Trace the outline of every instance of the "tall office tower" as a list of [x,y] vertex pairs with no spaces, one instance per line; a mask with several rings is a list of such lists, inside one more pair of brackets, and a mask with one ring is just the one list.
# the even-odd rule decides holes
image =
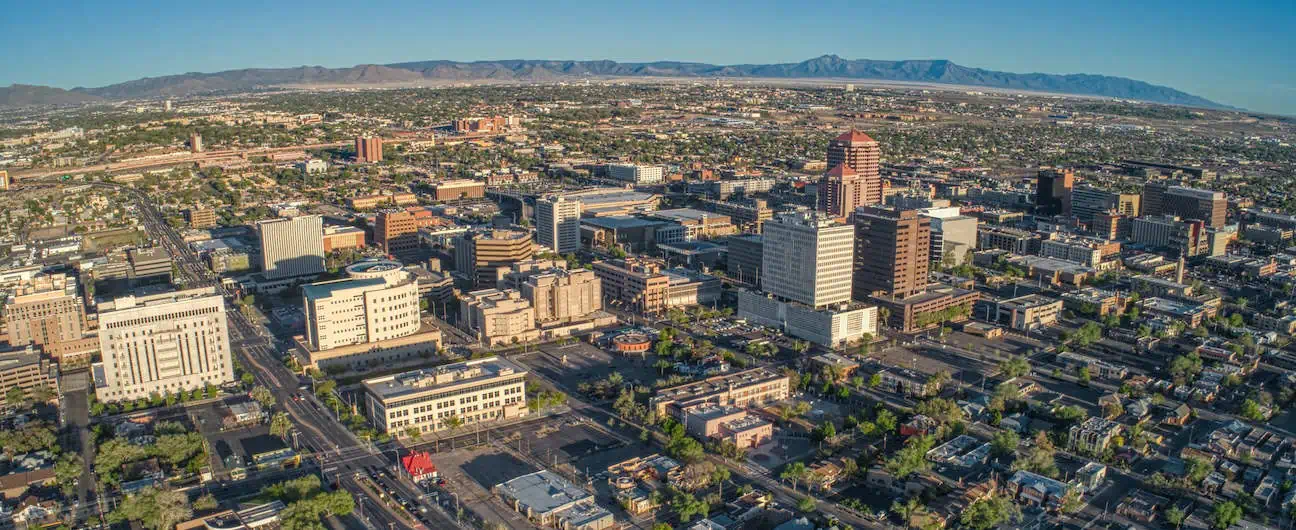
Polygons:
[[1037,212],[1043,215],[1071,215],[1071,196],[1074,185],[1074,174],[1073,170],[1047,169],[1041,169],[1038,174],[1036,180],[1036,206]]
[[374,233],[374,239],[375,245],[382,249],[388,255],[403,255],[419,248],[420,244],[418,235],[419,221],[413,213],[402,210],[386,210],[378,213],[375,218]]
[[313,352],[345,346],[375,342],[412,335],[420,330],[420,309],[417,279],[413,273],[404,270],[399,262],[384,260],[366,260],[347,267],[349,278],[306,285],[302,288],[307,340]]
[[818,308],[850,301],[854,252],[854,228],[849,225],[836,223],[831,218],[816,212],[783,213],[766,224],[763,239],[761,282],[764,290],[777,297]]
[[1203,221],[1211,228],[1219,228],[1225,226],[1227,219],[1227,198],[1223,192],[1207,190],[1178,186],[1171,186],[1164,193],[1162,200],[1162,213],[1169,215],[1176,215],[1186,219],[1195,219]]
[[471,279],[478,288],[493,288],[514,263],[531,259],[533,255],[533,241],[529,232],[510,230],[495,230],[482,232],[469,232],[453,239],[456,270]]
[[4,320],[9,333],[8,342],[13,346],[37,345],[46,353],[56,358],[61,358],[63,353],[79,353],[71,350],[86,350],[76,344],[82,340],[87,327],[84,302],[78,290],[76,277],[62,274],[36,276],[30,280],[19,282],[11,296],[4,304]]
[[360,136],[355,139],[356,161],[360,163],[374,163],[382,161],[383,149],[383,143],[381,137]]
[[838,164],[828,171],[821,180],[818,187],[818,209],[835,218],[843,219],[849,216],[854,209],[862,204],[864,183],[857,171],[844,164]]
[[103,362],[95,370],[96,396],[100,401],[109,402],[147,398],[152,394],[162,395],[233,382],[233,366],[230,349],[224,299],[213,287],[140,296],[127,296],[99,304],[99,341]]
[[262,272],[267,279],[274,279],[313,275],[323,272],[325,263],[323,247],[323,237],[322,218],[316,214],[289,218],[278,218],[256,222],[261,246]]
[[931,218],[919,214],[918,210],[901,210],[879,207],[862,207],[854,214],[856,255],[853,286],[855,300],[867,300],[871,295],[904,298],[924,292],[928,283],[931,224]]
[[204,151],[203,140],[201,134],[194,132],[196,133],[191,133],[189,141],[190,147],[192,153],[201,153]]
[[563,255],[580,249],[580,229],[581,205],[579,201],[567,198],[561,195],[551,195],[538,200],[536,206],[537,228],[537,242],[541,245]]
[[1144,184],[1141,194],[1141,215],[1146,216],[1158,216],[1166,213],[1164,209],[1164,196],[1170,187],[1170,184],[1165,182],[1153,182],[1149,181]]
[[880,174],[880,144],[865,133],[853,129],[849,132],[842,134],[830,142],[827,149],[827,167],[831,169],[843,164],[854,170],[861,183],[859,203],[851,205],[843,210],[842,216],[849,216],[856,206],[882,204],[882,188]]
[[1135,217],[1139,216],[1140,198],[1138,194],[1112,192],[1089,186],[1080,186],[1073,189],[1070,201],[1072,215],[1082,222],[1091,223],[1097,215],[1110,213]]

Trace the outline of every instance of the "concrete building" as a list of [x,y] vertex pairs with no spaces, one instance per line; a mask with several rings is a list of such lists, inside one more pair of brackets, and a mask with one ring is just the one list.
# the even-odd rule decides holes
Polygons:
[[420,328],[420,309],[417,283],[413,274],[403,270],[400,263],[383,260],[366,260],[347,267],[348,279],[311,284],[302,287],[304,312],[306,319],[306,339],[312,350],[327,350],[344,346],[382,341],[416,334]]
[[721,215],[728,216],[737,227],[743,231],[758,234],[762,232],[764,223],[773,218],[774,212],[765,199],[748,198],[746,199],[734,199],[727,201],[721,201],[706,199],[700,201],[703,208]]
[[256,225],[261,247],[261,261],[262,273],[266,278],[271,280],[318,275],[325,270],[322,218],[316,214],[289,218],[280,218],[258,221]]
[[586,318],[594,313],[602,310],[602,295],[601,282],[593,271],[584,269],[570,270],[563,268],[550,268],[524,273],[518,288],[524,298],[530,301],[535,313],[535,322],[540,325],[556,322],[575,322]]
[[566,254],[579,250],[581,245],[580,232],[581,202],[560,195],[551,195],[537,200],[536,206],[537,243],[559,254]]
[[1121,312],[1123,303],[1116,292],[1104,290],[1092,287],[1087,287],[1062,294],[1064,308],[1071,310],[1079,314],[1097,318],[1103,317],[1108,314]]
[[834,307],[818,309],[796,302],[790,302],[748,291],[738,291],[738,316],[760,324],[781,329],[787,334],[829,347],[838,347],[861,339],[865,334],[877,335],[878,308],[874,306],[849,305],[844,303]]
[[1184,220],[1176,216],[1162,215],[1164,216],[1146,216],[1134,219],[1131,224],[1131,240],[1136,243],[1165,249],[1191,257],[1210,254],[1210,240],[1204,222],[1199,220]]
[[637,186],[646,186],[664,183],[664,168],[660,166],[639,165],[631,164],[610,164],[607,169],[609,178],[632,183]]
[[19,282],[4,306],[4,318],[10,345],[17,347],[33,345],[60,362],[77,362],[87,360],[98,349],[96,338],[86,336],[89,327],[87,323],[84,300],[79,291],[76,277],[59,274],[37,276]]
[[0,396],[4,396],[14,388],[20,388],[26,397],[30,397],[35,391],[40,390],[48,391],[52,395],[57,395],[56,389],[58,385],[58,368],[31,346],[24,349],[0,352]]
[[210,208],[192,208],[184,210],[184,217],[189,228],[196,229],[203,229],[212,228],[217,225],[217,218],[215,210]]
[[1048,258],[1053,258],[1078,263],[1101,271],[1117,269],[1121,266],[1121,246],[1119,242],[1083,237],[1057,237],[1053,239],[1046,239],[1041,241],[1039,255]]
[[682,209],[660,210],[647,215],[650,218],[657,219],[677,224],[685,227],[687,235],[686,240],[706,239],[733,234],[737,230],[729,217],[712,213],[689,208]]
[[1063,309],[1063,301],[1035,294],[1000,301],[996,304],[997,308],[998,321],[1016,330],[1029,331],[1056,324]]
[[904,333],[912,333],[939,326],[947,322],[959,322],[967,320],[971,316],[972,308],[979,298],[979,291],[943,286],[930,289],[924,292],[903,298],[883,296],[870,297],[870,301],[889,311],[888,326]]
[[383,143],[381,137],[371,136],[360,136],[355,139],[356,162],[361,163],[374,163],[381,162],[383,158]]
[[460,298],[460,311],[458,327],[473,335],[482,343],[493,346],[502,346],[533,341],[540,337],[535,320],[535,312],[529,300],[522,297],[520,291],[514,290],[485,289],[467,293]]
[[330,226],[324,228],[324,232],[322,237],[323,251],[327,253],[337,250],[348,249],[358,249],[363,248],[366,244],[365,235],[365,231],[361,228],[350,226]]
[[1071,196],[1074,186],[1074,174],[1073,170],[1049,169],[1041,169],[1037,175],[1036,182],[1035,202],[1037,211],[1044,215],[1071,215]]
[[726,268],[728,276],[742,282],[759,287],[763,255],[763,235],[742,235],[728,238],[728,247]]
[[1176,215],[1184,219],[1199,220],[1205,223],[1209,228],[1219,228],[1225,226],[1227,219],[1227,198],[1223,192],[1191,188],[1180,186],[1170,186],[1164,193],[1161,199],[1162,203],[1160,213],[1167,215]]
[[203,140],[201,134],[195,132],[190,134],[189,141],[191,152],[196,154],[204,152]]
[[838,224],[822,214],[806,212],[782,214],[765,225],[762,261],[762,286],[765,291],[779,298],[804,304],[815,309],[850,302],[854,266],[855,228],[850,225]]
[[928,283],[931,219],[920,215],[917,210],[898,210],[881,207],[865,207],[854,211],[855,235],[855,259],[853,289],[853,299],[864,301],[873,296],[882,296],[904,298],[924,292]]
[[327,161],[319,159],[309,159],[302,162],[297,165],[302,172],[302,174],[307,176],[323,174],[327,172],[329,168],[329,165]]
[[683,423],[688,433],[705,440],[715,440],[732,443],[736,447],[745,449],[754,448],[771,440],[773,435],[773,423],[752,415],[746,410],[737,407],[702,404],[685,409]]
[[402,210],[385,210],[380,212],[375,216],[374,233],[375,245],[382,249],[384,253],[390,256],[406,256],[420,248],[420,240],[418,234],[420,222],[413,212]]
[[230,349],[224,299],[213,287],[141,296],[125,296],[99,304],[99,338],[102,362],[94,366],[95,392],[99,401],[110,402],[148,398],[152,394],[178,393],[210,385],[217,386],[233,380],[233,365]]
[[492,490],[502,501],[542,527],[550,527],[565,530],[603,530],[614,527],[616,523],[611,513],[597,504],[593,496],[580,487],[568,481],[552,471],[544,470],[515,478],[494,486]]
[[386,192],[369,195],[346,198],[346,203],[349,208],[356,211],[366,211],[381,207],[398,207],[411,206],[419,204],[418,196],[412,193],[404,192]]
[[1115,214],[1136,217],[1140,215],[1140,194],[1114,192],[1090,186],[1080,186],[1072,189],[1070,210],[1072,214],[1082,223],[1091,223],[1098,214]]
[[364,410],[370,421],[378,431],[400,436],[411,430],[422,433],[441,431],[455,426],[518,418],[527,415],[525,384],[527,371],[509,360],[497,357],[489,357],[364,380]]
[[603,216],[592,218],[588,217],[581,220],[581,240],[583,245],[589,248],[621,249],[629,253],[642,253],[655,251],[659,244],[672,244],[690,241],[688,228],[675,222],[629,216]]
[[788,399],[791,387],[788,377],[768,368],[762,367],[713,377],[681,385],[659,389],[650,400],[650,405],[659,416],[669,415],[682,421],[688,408],[701,405],[744,407],[764,405]]
[[487,231],[470,232],[454,238],[454,251],[456,271],[472,279],[475,285],[479,287],[495,286],[513,264],[531,259],[533,255],[533,242],[529,232],[517,230],[491,230]]
[[614,303],[642,313],[654,313],[667,309],[667,294],[669,287],[669,279],[662,271],[664,267],[660,261],[636,258],[628,258],[623,260],[596,261],[593,265],[593,270],[602,283],[602,291],[605,298]]
[[967,254],[977,249],[979,220],[975,217],[960,215],[958,208],[928,208],[920,211],[921,216],[930,218],[930,246],[929,257],[931,262],[938,264],[944,263],[946,254],[950,256],[949,263],[956,265],[964,263]]
[[433,199],[437,201],[445,201],[482,198],[485,196],[485,185],[483,182],[466,179],[456,179],[437,182],[433,184]]
[[130,267],[130,281],[133,286],[143,286],[157,284],[169,284],[172,280],[173,262],[168,252],[160,247],[150,247],[146,248],[133,248],[127,251],[127,257]]
[[1038,234],[1023,230],[994,226],[980,226],[978,230],[978,241],[977,246],[978,250],[998,249],[1021,255],[1032,254],[1038,254],[1041,238]]
[[564,194],[569,198],[577,200],[582,203],[582,216],[589,217],[622,216],[655,211],[660,201],[660,197],[655,194],[617,188],[596,188],[588,190]]
[[821,182],[819,201],[820,210],[840,219],[848,216],[860,206],[882,204],[882,185],[880,175],[880,144],[865,133],[852,129],[829,142],[826,158],[829,172]]
[[722,292],[722,283],[719,278],[683,268],[675,268],[661,271],[667,278],[667,284],[666,307],[689,307],[699,305],[709,305],[714,304],[720,300]]
[[777,180],[773,178],[754,178],[742,178],[706,181],[699,184],[690,184],[689,189],[690,193],[704,193],[715,199],[724,201],[735,195],[747,195],[768,192],[775,186]]

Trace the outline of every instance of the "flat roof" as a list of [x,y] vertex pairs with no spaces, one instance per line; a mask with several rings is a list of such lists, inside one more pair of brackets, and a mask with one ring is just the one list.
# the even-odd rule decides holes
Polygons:
[[484,358],[405,372],[382,377],[364,380],[363,384],[369,392],[381,398],[386,399],[417,393],[441,387],[491,379],[511,375],[525,374],[526,370],[506,359],[498,357]]
[[685,220],[700,221],[706,219],[713,219],[727,216],[711,212],[690,208],[675,209],[659,210],[650,214],[655,217],[668,218],[676,220]]
[[495,486],[501,493],[516,500],[534,513],[542,516],[569,506],[574,503],[591,498],[590,494],[553,472],[546,470],[543,470],[521,476]]
[[381,278],[352,278],[320,283],[303,285],[302,288],[303,298],[315,300],[332,297],[338,291],[345,289],[373,287],[381,287],[386,285],[386,281]]
[[601,217],[582,218],[579,223],[601,228],[617,230],[653,226],[662,226],[674,224],[668,221],[644,219],[632,216],[605,216]]

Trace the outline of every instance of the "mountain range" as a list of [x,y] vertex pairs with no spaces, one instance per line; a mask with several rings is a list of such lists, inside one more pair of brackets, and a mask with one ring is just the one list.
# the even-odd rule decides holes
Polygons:
[[623,63],[607,60],[584,61],[512,60],[464,62],[441,60],[333,68],[306,66],[290,68],[244,69],[210,73],[192,73],[146,78],[95,88],[78,87],[71,90],[27,85],[0,87],[0,105],[11,106],[82,103],[116,99],[181,96],[239,92],[285,86],[414,84],[420,81],[496,81],[545,82],[584,77],[640,77],[818,79],[828,78],[929,83],[1131,99],[1158,103],[1210,108],[1230,107],[1182,91],[1127,78],[1087,74],[1010,73],[967,67],[945,60],[916,60],[884,61],[863,59],[849,60],[830,54],[796,63],[722,65],[668,61],[637,63]]

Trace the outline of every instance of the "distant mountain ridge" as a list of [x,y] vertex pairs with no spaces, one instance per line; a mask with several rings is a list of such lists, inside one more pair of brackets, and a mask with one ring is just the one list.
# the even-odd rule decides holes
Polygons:
[[20,96],[6,96],[7,89],[0,87],[0,105],[31,104],[42,99],[29,88],[47,88],[49,102],[75,103],[73,94],[89,98],[120,99],[246,91],[283,86],[336,85],[373,85],[438,80],[468,81],[483,80],[546,82],[581,77],[715,77],[797,79],[833,78],[945,84],[1132,99],[1158,103],[1211,108],[1231,108],[1175,89],[1126,78],[1087,74],[1008,73],[962,66],[946,60],[916,60],[884,61],[863,59],[849,60],[833,55],[825,55],[797,63],[724,65],[671,61],[628,63],[609,61],[504,60],[465,62],[438,60],[333,68],[306,66],[291,68],[245,69],[211,73],[190,73],[141,79],[95,88],[76,88],[69,91],[44,87],[27,87]]

